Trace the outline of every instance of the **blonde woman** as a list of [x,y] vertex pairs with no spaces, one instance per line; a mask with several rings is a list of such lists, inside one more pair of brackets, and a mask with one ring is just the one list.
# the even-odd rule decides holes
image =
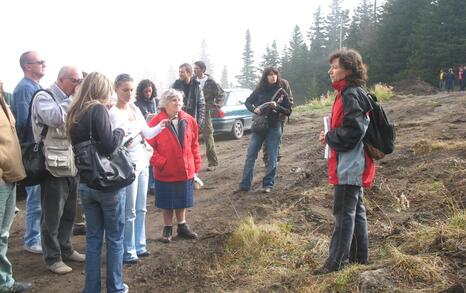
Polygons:
[[[112,191],[96,190],[87,186],[86,182],[82,179],[79,189],[87,223],[86,240],[85,284],[83,292],[88,293],[101,292],[101,282],[100,273],[102,240],[105,233],[107,257],[106,264],[107,268],[106,281],[107,292],[128,292],[128,286],[122,282],[124,220],[125,192],[124,188]],[[67,117],[67,128],[73,146],[82,142],[89,140],[90,124],[91,119],[93,137],[99,144],[98,151],[103,155],[111,154],[121,143],[125,134],[123,129],[119,128],[112,131],[110,120],[106,105],[110,103],[110,98],[113,91],[113,86],[110,80],[100,73],[93,72],[86,77],[75,96]]]
[[123,263],[128,264],[133,264],[138,262],[139,258],[149,256],[150,254],[146,247],[145,225],[147,189],[149,176],[148,171],[149,160],[144,144],[145,138],[151,138],[158,134],[164,126],[164,120],[153,128],[149,128],[139,108],[134,104],[133,100],[134,82],[130,75],[126,74],[119,74],[116,78],[114,85],[117,96],[117,102],[109,111],[111,123],[114,129],[121,128],[125,130],[125,135],[123,142],[127,147],[131,158],[136,167],[136,178],[134,182],[125,188],[126,197],[125,210],[125,222]]

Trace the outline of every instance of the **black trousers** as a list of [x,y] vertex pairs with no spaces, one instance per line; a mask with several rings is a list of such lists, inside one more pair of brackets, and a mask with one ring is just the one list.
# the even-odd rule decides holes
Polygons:
[[79,175],[72,177],[56,177],[49,175],[41,185],[41,203],[42,207],[41,224],[41,242],[43,251],[43,255],[46,265],[51,265],[62,260],[62,256],[70,256],[73,252],[73,250],[70,239],[71,238],[73,225],[76,213],[76,207],[79,182]]

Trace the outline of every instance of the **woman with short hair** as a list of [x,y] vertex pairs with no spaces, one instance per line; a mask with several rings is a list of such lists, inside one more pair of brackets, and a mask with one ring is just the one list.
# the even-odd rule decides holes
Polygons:
[[193,200],[194,178],[200,169],[201,163],[201,157],[199,152],[198,133],[198,125],[195,119],[187,113],[182,110],[183,102],[183,93],[173,89],[169,89],[164,92],[159,101],[160,113],[153,117],[149,124],[151,127],[156,125],[165,120],[169,121],[164,129],[154,138],[147,140],[154,150],[151,162],[155,179],[155,187],[156,207],[161,208],[163,212],[164,225],[162,241],[167,243],[171,241],[172,237],[172,231],[173,213],[175,213],[178,222],[177,233],[179,237],[190,239],[197,239],[197,234],[190,229],[186,222],[186,208],[193,207]]
[[355,50],[344,48],[333,52],[329,58],[330,69],[328,73],[332,82],[332,87],[338,92],[331,110],[330,127],[328,133],[321,132],[319,140],[323,145],[328,144],[330,149],[328,161],[328,169],[329,183],[334,185],[334,201],[333,212],[335,219],[335,226],[329,248],[329,255],[323,266],[315,270],[313,274],[324,274],[339,270],[351,262],[364,264],[368,262],[368,237],[366,212],[363,201],[363,188],[371,185],[375,175],[375,166],[372,158],[367,154],[362,140],[369,124],[372,107],[366,92],[362,87],[367,80],[367,70],[360,54]]

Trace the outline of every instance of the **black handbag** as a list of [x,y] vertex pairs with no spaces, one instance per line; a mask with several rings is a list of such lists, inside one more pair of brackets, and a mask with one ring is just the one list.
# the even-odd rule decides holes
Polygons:
[[[251,131],[254,132],[259,133],[267,131],[269,127],[269,123],[268,116],[266,115],[259,115],[255,114],[252,119]],[[270,101],[263,104],[259,106],[260,107],[262,113],[262,108],[266,107],[267,105],[273,101],[274,101],[278,94],[282,91],[285,91],[281,88],[279,88],[272,97]]]
[[[45,125],[42,130],[40,135],[41,137],[39,142],[26,142],[21,144],[22,160],[24,168],[26,172],[26,177],[17,183],[20,185],[25,186],[32,186],[40,184],[49,174],[48,170],[46,169],[44,151],[43,153],[44,144],[43,142],[47,134],[49,126]],[[29,111],[27,121],[23,133],[23,141],[27,141],[28,136],[29,132],[29,126],[31,122],[32,108],[33,101],[38,92],[43,91],[47,92],[51,97],[55,100],[52,93],[44,89],[40,89],[33,94],[33,95],[29,105]]]
[[101,155],[98,150],[98,142],[95,141],[92,134],[92,111],[90,114],[90,139],[86,141],[77,144],[73,146],[76,167],[78,168],[81,179],[89,187],[93,189],[110,191],[119,189],[129,185],[135,180],[135,166],[132,162],[126,147],[122,146],[117,147],[113,153],[109,155]]

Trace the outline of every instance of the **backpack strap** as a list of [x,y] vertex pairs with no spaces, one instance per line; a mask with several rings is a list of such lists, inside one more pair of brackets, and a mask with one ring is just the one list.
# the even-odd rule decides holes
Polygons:
[[[52,92],[46,89],[40,89],[35,92],[34,93],[29,104],[29,108],[27,120],[25,127],[23,138],[24,143],[26,141],[29,133],[29,125],[31,124],[32,108],[33,102],[36,96],[41,92],[45,92],[51,96],[56,104],[56,100]],[[41,135],[41,141],[45,138],[48,132],[48,125],[44,125],[41,132],[40,137]]]

